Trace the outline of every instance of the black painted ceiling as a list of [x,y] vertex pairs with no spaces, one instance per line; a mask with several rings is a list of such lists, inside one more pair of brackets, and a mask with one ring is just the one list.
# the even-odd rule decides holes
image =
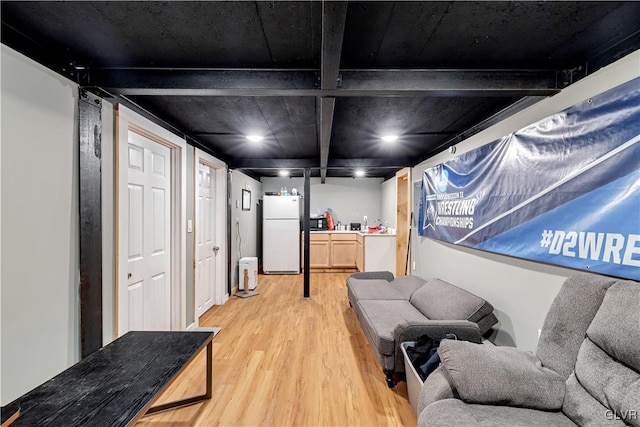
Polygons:
[[[389,176],[402,166],[413,166],[485,127],[537,101],[640,47],[640,2],[554,1],[470,2],[312,1],[98,2],[21,2],[1,1],[2,42],[114,102],[121,102],[185,135],[189,143],[202,148],[255,177],[276,175],[278,167],[295,168],[294,174],[301,175],[302,167],[312,168],[312,176],[351,176],[357,166],[366,168],[368,176]],[[266,138],[260,143],[251,143],[244,137],[248,133],[260,133]],[[385,143],[379,138],[389,132],[400,136],[395,143]]]

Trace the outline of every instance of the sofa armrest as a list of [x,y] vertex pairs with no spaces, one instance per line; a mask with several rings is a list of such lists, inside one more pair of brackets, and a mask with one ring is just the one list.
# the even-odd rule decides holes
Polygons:
[[372,271],[370,272],[359,272],[353,273],[350,277],[357,279],[381,279],[390,282],[394,279],[394,274],[388,271]]
[[443,340],[438,349],[444,372],[462,400],[473,403],[511,405],[544,410],[559,410],[562,406],[565,393],[565,382],[563,377],[554,371],[544,367],[534,354],[510,347],[498,347],[482,345],[461,341]]
[[400,342],[412,341],[416,341],[421,335],[425,334],[432,339],[440,339],[449,333],[455,334],[458,340],[469,341],[476,343],[481,343],[482,339],[478,325],[476,323],[465,320],[426,320],[423,322],[410,322],[399,325],[394,329],[394,340],[399,347]]
[[458,340],[470,341],[476,343],[482,343],[482,338],[478,324],[465,320],[427,320],[426,318],[424,322],[406,322],[395,327],[394,332],[394,342],[396,346],[395,355],[395,372],[404,372],[404,360],[400,348],[401,342],[416,341],[421,336],[425,334],[432,339],[442,339],[447,333],[455,334]]

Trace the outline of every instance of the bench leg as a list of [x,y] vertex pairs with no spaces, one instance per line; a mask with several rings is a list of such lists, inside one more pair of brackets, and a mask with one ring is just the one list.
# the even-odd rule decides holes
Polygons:
[[206,349],[206,390],[205,394],[181,400],[163,404],[152,407],[144,414],[149,415],[158,412],[179,408],[202,402],[202,401],[211,399],[212,395],[212,342],[209,342]]

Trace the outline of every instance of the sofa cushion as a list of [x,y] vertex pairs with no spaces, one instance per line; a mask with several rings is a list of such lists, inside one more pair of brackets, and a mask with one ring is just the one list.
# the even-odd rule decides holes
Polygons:
[[550,368],[567,378],[573,370],[578,352],[590,323],[593,319],[601,304],[607,291],[617,280],[591,274],[578,274],[567,279],[554,300],[545,318],[538,344],[536,354],[545,366]]
[[350,278],[347,282],[347,289],[349,301],[353,304],[360,300],[366,299],[385,300],[408,299],[402,292],[385,280],[375,279],[356,279]]
[[491,426],[517,427],[522,426],[530,427],[534,426],[575,427],[575,424],[560,412],[550,412],[516,407],[469,404],[457,399],[445,399],[432,404],[420,413],[417,425],[421,427],[445,427],[458,426],[462,427]]
[[566,382],[566,392],[562,412],[574,422],[579,425],[584,426],[618,426],[622,427],[626,425],[620,418],[615,416],[610,409],[603,405],[583,388],[574,374],[571,374]]
[[493,311],[493,307],[483,299],[465,290],[439,279],[434,279],[429,281],[419,289],[412,294],[410,301],[415,307],[429,319],[438,320],[467,320],[475,322],[489,314]]
[[614,414],[626,420],[627,422],[635,427],[640,427],[640,381],[636,381],[630,385],[625,389],[619,389],[609,388],[605,389],[605,395]]
[[532,353],[509,347],[498,347],[459,341],[443,340],[437,350],[446,372],[462,400],[473,403],[502,404],[548,410],[559,410],[562,406],[565,390],[565,379],[555,372],[543,367],[541,363]]
[[578,355],[575,368],[575,376],[583,388],[603,405],[611,409],[626,413],[626,410],[640,410],[640,392],[633,393],[634,386],[637,391],[640,384],[640,374],[627,366],[613,359],[589,339],[585,339]]
[[394,330],[397,325],[408,322],[418,322],[426,320],[422,314],[406,300],[359,300],[357,304],[356,310],[360,317],[362,327],[365,333],[378,352],[385,355],[395,355],[395,351]]
[[634,426],[640,426],[640,420],[637,415],[640,410],[640,349],[638,345],[640,341],[640,287],[637,283],[629,281],[620,281],[609,288],[599,309],[587,331],[587,337],[580,348],[575,367],[575,377],[579,387],[608,409]]
[[640,371],[640,322],[640,287],[638,283],[630,281],[619,281],[608,290],[600,307],[586,333],[593,342],[611,356],[632,368],[636,371]]
[[412,275],[407,275],[405,276],[400,276],[395,279],[390,284],[396,289],[408,300],[416,290],[420,289],[427,281],[418,276]]

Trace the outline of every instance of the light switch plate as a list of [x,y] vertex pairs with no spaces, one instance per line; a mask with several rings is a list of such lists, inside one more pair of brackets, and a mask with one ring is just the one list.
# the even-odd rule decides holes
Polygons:
[[188,220],[187,223],[187,232],[189,233],[193,232],[193,222],[192,220]]

